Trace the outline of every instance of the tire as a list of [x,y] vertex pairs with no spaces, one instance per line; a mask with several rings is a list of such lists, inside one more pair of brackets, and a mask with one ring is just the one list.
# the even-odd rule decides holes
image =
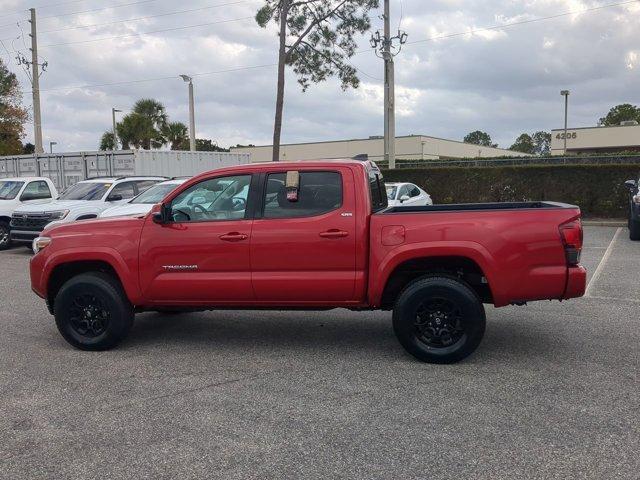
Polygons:
[[133,323],[134,317],[134,311],[119,283],[112,276],[102,273],[96,272],[83,274],[72,278],[64,284],[55,298],[54,313],[58,330],[67,342],[78,349],[92,351],[99,351],[111,349],[120,343],[127,335]]
[[640,220],[634,219],[630,216],[629,225],[629,236],[630,240],[636,241],[640,240]]
[[4,221],[0,221],[0,251],[8,249],[11,245],[10,232],[10,224]]
[[483,338],[486,326],[486,318],[484,308],[481,301],[474,291],[465,283],[453,277],[438,275],[419,278],[408,285],[402,292],[396,302],[393,313],[393,329],[400,343],[407,352],[423,362],[439,364],[449,364],[459,362],[474,352]]

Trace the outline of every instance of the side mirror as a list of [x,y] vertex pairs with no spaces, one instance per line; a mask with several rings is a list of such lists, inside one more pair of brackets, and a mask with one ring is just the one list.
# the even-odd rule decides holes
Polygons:
[[169,223],[171,214],[171,208],[165,204],[161,204],[159,212],[154,213],[152,217],[153,221],[158,224],[165,224]]
[[411,199],[410,198],[408,195],[403,195],[400,199],[401,203],[403,203]]
[[123,200],[123,196],[120,194],[112,194],[114,195],[110,195],[107,199],[108,202],[114,202]]
[[625,182],[625,186],[630,190],[635,191],[638,187],[637,182],[634,180],[629,180]]

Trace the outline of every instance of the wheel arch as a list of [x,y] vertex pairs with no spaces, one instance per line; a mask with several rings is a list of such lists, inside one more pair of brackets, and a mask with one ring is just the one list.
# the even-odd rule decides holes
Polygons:
[[137,275],[118,254],[110,249],[102,247],[96,247],[90,252],[84,252],[71,249],[58,252],[46,261],[43,270],[44,274],[41,283],[50,309],[52,309],[55,298],[61,287],[67,280],[82,273],[101,272],[112,276],[122,287],[131,304],[135,305],[141,301]]
[[465,255],[431,255],[427,256],[419,256],[403,260],[396,263],[386,278],[380,296],[379,304],[384,310],[393,308],[395,301],[403,290],[413,281],[424,276],[438,273],[461,280],[474,290],[483,303],[494,303],[494,296],[489,278],[486,271],[476,259]]

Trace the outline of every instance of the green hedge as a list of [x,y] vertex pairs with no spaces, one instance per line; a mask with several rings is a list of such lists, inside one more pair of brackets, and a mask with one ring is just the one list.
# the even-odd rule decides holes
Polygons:
[[454,168],[421,168],[390,170],[383,170],[386,181],[409,182],[419,185],[431,195],[435,203],[465,203],[519,201],[554,201],[570,203],[580,206],[585,217],[616,218],[626,218],[628,205],[628,191],[624,185],[625,180],[637,179],[640,173],[640,167],[633,165],[578,165],[528,166]]

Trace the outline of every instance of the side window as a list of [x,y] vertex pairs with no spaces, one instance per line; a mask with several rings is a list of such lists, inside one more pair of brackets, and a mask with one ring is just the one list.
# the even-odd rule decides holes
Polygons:
[[51,193],[50,189],[48,185],[45,181],[35,181],[29,183],[24,190],[21,197],[21,200],[26,201],[26,200],[47,199],[51,198]]
[[371,164],[371,166],[368,170],[370,195],[372,206],[372,213],[380,211],[388,207],[388,198],[385,192],[384,179],[380,171],[375,164]]
[[399,194],[398,195],[398,199],[402,199],[402,197],[407,196],[409,196],[409,188],[407,185],[403,185],[400,190]]
[[329,212],[338,208],[342,205],[343,192],[342,187],[342,178],[339,172],[304,172],[300,173],[298,197],[297,201],[291,201],[287,199],[286,183],[286,173],[277,173],[268,175],[264,201],[264,218],[284,218],[307,217],[319,215]]
[[133,198],[136,194],[135,189],[135,182],[124,182],[115,186],[112,190],[107,200],[111,199],[117,196],[121,196],[124,200]]
[[411,185],[410,188],[410,192],[409,194],[411,198],[415,197],[420,196],[420,191],[417,186],[413,185]]
[[158,183],[158,181],[152,180],[140,180],[135,182],[137,189],[137,194],[143,193],[145,191],[157,183]]
[[205,180],[194,185],[178,195],[171,203],[171,214],[173,221],[181,223],[188,222],[217,221],[244,219],[248,199],[251,180],[251,175],[238,175]]

